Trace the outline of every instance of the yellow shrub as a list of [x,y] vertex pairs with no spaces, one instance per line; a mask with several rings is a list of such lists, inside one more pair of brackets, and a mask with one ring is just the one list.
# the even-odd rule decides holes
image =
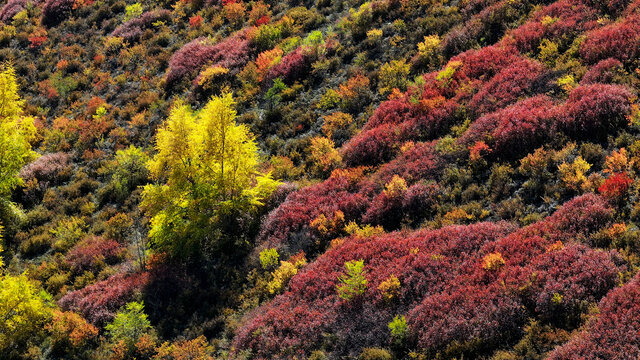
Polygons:
[[397,296],[399,290],[401,285],[399,279],[393,274],[379,285],[377,289],[382,293],[383,297],[386,301],[390,301]]
[[403,194],[407,189],[407,184],[405,180],[401,177],[397,175],[394,175],[391,181],[385,185],[385,189],[384,191],[387,196],[392,197],[397,197]]
[[560,179],[566,186],[568,188],[575,191],[580,190],[582,186],[587,180],[585,173],[590,169],[591,165],[584,160],[580,155],[571,163],[563,162],[558,168],[560,175]]
[[506,262],[501,254],[497,252],[493,253],[491,253],[487,255],[483,258],[483,269],[487,270],[488,271],[494,271],[499,269],[503,266],[504,266]]

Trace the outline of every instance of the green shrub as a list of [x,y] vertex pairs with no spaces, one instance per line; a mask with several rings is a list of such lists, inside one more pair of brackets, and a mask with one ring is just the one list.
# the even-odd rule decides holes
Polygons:
[[390,330],[392,339],[394,343],[402,343],[406,338],[408,334],[408,328],[404,314],[403,316],[398,315],[387,325]]
[[279,257],[278,251],[274,248],[269,248],[271,249],[266,249],[260,252],[259,256],[261,265],[263,269],[269,269],[274,267],[278,265]]
[[346,272],[347,273],[339,277],[340,284],[337,285],[337,290],[339,297],[345,300],[349,300],[356,296],[363,294],[366,288],[367,282],[365,275],[363,260],[353,260],[347,262],[344,264]]
[[139,17],[143,12],[143,8],[141,4],[142,3],[136,3],[128,5],[125,8],[125,13],[124,20],[125,22],[137,17]]

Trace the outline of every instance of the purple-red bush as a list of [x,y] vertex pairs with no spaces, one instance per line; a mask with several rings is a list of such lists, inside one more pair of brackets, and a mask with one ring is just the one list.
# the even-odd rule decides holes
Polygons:
[[66,254],[65,261],[75,272],[80,273],[84,271],[94,269],[99,263],[112,264],[120,260],[123,250],[122,246],[116,240],[105,239],[101,237],[92,236],[77,244]]
[[461,61],[464,65],[464,73],[470,78],[474,79],[491,78],[500,70],[513,62],[517,57],[517,51],[513,46],[505,45],[494,45],[479,49],[475,49],[467,51],[453,58],[452,61]]
[[374,189],[366,180],[362,181],[362,169],[335,171],[330,178],[319,184],[307,187],[291,193],[281,205],[270,213],[263,224],[259,240],[266,243],[268,247],[280,247],[284,253],[294,254],[302,250],[308,254],[315,241],[309,234],[309,224],[321,214],[329,218],[333,218],[336,211],[342,211],[346,222],[358,219],[365,210],[374,194]]
[[59,306],[64,309],[80,313],[85,318],[95,325],[102,326],[112,319],[116,312],[124,305],[134,299],[134,296],[142,290],[148,282],[149,276],[148,272],[128,274],[123,273],[114,275],[105,280],[78,290],[68,293],[58,301]]
[[520,59],[512,63],[501,70],[484,85],[480,89],[473,97],[469,105],[474,111],[478,115],[496,110],[507,106],[514,102],[520,97],[524,95],[534,82],[537,77],[543,74],[544,68],[540,63],[527,59]]
[[166,76],[167,86],[171,87],[175,84],[185,79],[189,79],[195,76],[198,71],[205,65],[214,65],[223,67],[229,69],[232,75],[238,71],[245,65],[248,60],[249,48],[249,42],[244,33],[237,33],[216,44],[211,44],[204,38],[199,38],[192,41],[185,45],[173,55],[169,61],[169,69]]
[[429,350],[434,352],[443,349],[454,341],[464,344],[466,342],[482,342],[484,346],[493,345],[518,335],[526,314],[524,308],[518,299],[508,295],[499,283],[495,282],[488,286],[472,286],[457,288],[453,291],[447,291],[428,297],[418,306],[409,313],[407,321],[420,348]]
[[589,70],[584,76],[581,81],[581,84],[586,85],[586,84],[603,83],[612,83],[616,75],[621,73],[623,70],[623,66],[621,62],[617,60],[612,58],[608,58],[599,62],[595,65],[589,69]]
[[402,207],[409,219],[415,223],[417,223],[423,219],[428,217],[433,211],[433,207],[438,204],[439,198],[443,192],[443,190],[436,182],[431,182],[426,184],[422,183],[416,183],[408,188],[403,198]]
[[[421,349],[433,355],[456,343],[464,353],[465,346],[491,346],[505,338],[517,339],[527,317],[553,318],[561,312],[583,310],[583,304],[597,300],[616,284],[618,272],[625,270],[617,253],[591,249],[575,242],[583,239],[611,222],[612,212],[604,199],[594,193],[574,198],[544,220],[518,230],[509,223],[481,223],[465,226],[450,226],[441,229],[397,232],[369,238],[350,237],[335,245],[291,279],[287,291],[249,315],[233,342],[237,350],[251,349],[256,356],[265,358],[297,356],[307,356],[309,352],[322,346],[325,334],[334,334],[343,341],[334,343],[332,357],[356,355],[364,347],[386,347],[390,340],[386,325],[396,314],[406,314],[411,336]],[[363,296],[347,301],[340,299],[336,290],[337,279],[344,273],[344,263],[351,260],[363,260],[367,285]],[[496,253],[505,260],[500,266],[491,268],[483,266],[485,255]],[[401,286],[388,286],[394,277]]]
[[156,10],[146,12],[139,17],[134,18],[117,27],[111,34],[112,36],[121,37],[127,42],[137,41],[143,33],[145,29],[151,28],[156,21],[163,21],[167,22],[171,20],[171,11],[164,9]]
[[38,6],[43,0],[9,0],[2,8],[0,11],[0,21],[7,23],[11,22],[14,16],[21,11],[27,8],[27,4],[30,4],[34,6]]
[[626,127],[628,123],[627,117],[631,110],[631,103],[632,94],[628,89],[622,86],[614,85],[595,84],[580,86],[573,90],[560,110],[561,116],[561,126],[568,133],[578,138],[600,138]]
[[371,129],[365,130],[352,138],[349,142],[345,144],[342,150],[343,160],[347,166],[373,165],[386,162],[392,159],[397,152],[400,140],[400,128],[396,125],[387,123]]
[[506,108],[484,116],[474,122],[460,140],[463,145],[467,147],[478,141],[483,141],[489,145],[495,155],[508,157],[530,151],[541,145],[555,133],[556,106],[550,98],[544,95],[534,97],[520,101]]
[[561,249],[547,252],[534,260],[527,270],[528,274],[536,274],[532,289],[526,289],[532,294],[536,312],[548,319],[574,314],[586,302],[596,302],[617,284],[619,272],[624,271],[622,258],[615,251],[609,252],[594,250],[580,244],[571,244]]
[[625,18],[622,22],[614,23],[587,33],[586,38],[580,45],[580,55],[589,63],[594,64],[601,60],[609,58],[614,58],[626,63],[635,60],[640,54],[637,44],[640,37],[640,16],[636,15]]
[[373,177],[374,181],[386,184],[396,175],[400,176],[410,185],[418,181],[423,180],[437,179],[441,173],[444,163],[441,157],[434,149],[434,142],[420,142],[414,144],[412,143],[406,144],[404,151],[395,159],[384,165],[377,171]]
[[[234,343],[237,349],[251,348],[258,357],[270,358],[295,354],[307,354],[321,344],[324,333],[337,334],[346,341],[335,344],[335,354],[357,354],[362,346],[387,346],[389,339],[387,324],[402,308],[409,308],[421,301],[424,296],[442,291],[448,280],[453,279],[459,269],[456,265],[468,254],[476,252],[485,243],[513,231],[514,226],[504,223],[481,223],[468,226],[454,226],[436,230],[423,230],[411,233],[394,233],[374,238],[348,238],[339,246],[330,250],[300,272],[291,280],[288,291],[278,297],[271,303],[256,310],[237,334]],[[339,277],[343,272],[345,261],[360,259],[364,261],[368,284],[363,297],[355,303],[346,302],[338,297],[335,288]],[[402,284],[400,288],[386,293],[379,286],[394,275]]]
[[640,357],[640,275],[636,275],[631,281],[622,287],[612,290],[599,304],[599,315],[591,321],[585,330],[573,338],[566,344],[552,352],[549,357],[550,360],[589,359],[599,359],[618,360],[635,359]]
[[35,179],[39,182],[51,182],[55,183],[60,180],[61,172],[68,169],[70,156],[65,153],[60,152],[56,153],[52,153],[41,156],[31,164],[27,165],[20,171],[19,175],[24,181],[26,183]]
[[265,77],[265,84],[271,85],[273,79],[279,78],[285,83],[290,84],[304,76],[310,68],[313,58],[313,52],[305,46],[301,46],[292,52],[282,57],[280,62],[269,69]]
[[[553,41],[569,41],[584,32],[592,29],[597,26],[598,12],[591,8],[574,0],[559,0],[537,11],[529,21],[513,30],[509,34],[503,41],[503,43],[511,43],[516,46],[521,53],[536,52],[542,39],[547,39]],[[551,22],[543,21],[550,18],[554,20]]]

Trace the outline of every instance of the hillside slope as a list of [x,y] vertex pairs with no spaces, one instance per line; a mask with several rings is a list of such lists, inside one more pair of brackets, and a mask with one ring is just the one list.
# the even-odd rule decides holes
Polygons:
[[[35,129],[28,139],[39,156],[23,155],[17,163],[26,163],[0,195],[3,271],[0,314],[5,316],[0,352],[8,359],[360,358],[481,359],[633,359],[640,357],[640,315],[635,310],[639,245],[640,108],[636,99],[640,84],[640,12],[637,2],[574,0],[542,1],[510,0],[239,1],[235,0],[124,1],[108,0],[7,0],[0,9],[1,123],[34,117]],[[7,165],[11,155],[1,140],[0,161]],[[5,101],[24,111],[6,115]],[[33,301],[17,313],[11,303],[25,304],[27,296]],[[12,96],[15,77],[22,102]]]

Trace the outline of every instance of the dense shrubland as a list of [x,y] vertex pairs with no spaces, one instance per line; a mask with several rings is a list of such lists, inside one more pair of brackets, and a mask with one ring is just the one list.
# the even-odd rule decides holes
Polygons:
[[0,10],[0,165],[0,357],[10,359],[212,359],[216,358],[507,359],[624,359],[640,355],[635,300],[638,284],[640,202],[636,177],[640,169],[640,122],[638,54],[638,2],[573,0],[545,1],[504,0],[424,1],[420,0],[304,1],[179,0],[173,1],[65,0],[7,0]]

